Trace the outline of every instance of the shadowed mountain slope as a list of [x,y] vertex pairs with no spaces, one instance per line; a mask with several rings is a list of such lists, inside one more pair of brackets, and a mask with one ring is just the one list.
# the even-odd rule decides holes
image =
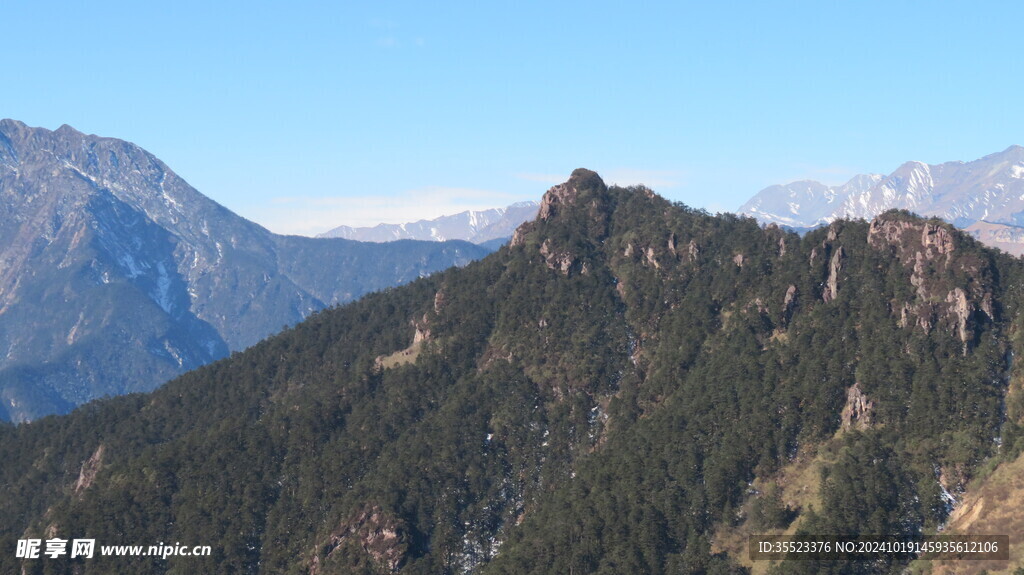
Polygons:
[[82,134],[65,125],[53,132],[6,119],[0,122],[0,419],[24,420],[67,409],[96,397],[150,389],[179,374],[246,347],[321,308],[481,257],[486,251],[469,243],[402,243],[383,245],[279,236],[236,215],[196,191],[151,154],[125,141]]

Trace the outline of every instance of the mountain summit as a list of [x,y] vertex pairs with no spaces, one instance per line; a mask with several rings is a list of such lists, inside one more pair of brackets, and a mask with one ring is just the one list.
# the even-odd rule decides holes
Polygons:
[[[870,174],[856,176],[844,185],[832,187],[813,181],[797,182],[765,188],[739,208],[739,213],[752,216],[763,222],[780,224],[796,228],[814,227],[842,218],[871,218],[890,209],[903,209],[926,216],[937,216],[962,228],[981,222],[1011,226],[1024,226],[1024,147],[1014,145],[1003,151],[969,162],[950,162],[934,165],[914,161],[905,163],[887,176]],[[1003,241],[1012,234],[1003,234]]]
[[126,141],[83,134],[66,125],[52,131],[0,119],[0,419],[24,420],[63,410],[97,397],[150,389],[174,376],[251,345],[287,324],[293,324],[317,310],[481,256],[487,251],[467,243],[362,244],[350,241],[278,236],[238,216],[198,192],[153,155]]

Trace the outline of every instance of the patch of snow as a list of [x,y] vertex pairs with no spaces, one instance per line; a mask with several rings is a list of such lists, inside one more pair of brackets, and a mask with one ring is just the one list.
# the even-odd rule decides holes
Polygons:
[[940,496],[944,503],[950,508],[954,507],[957,502],[956,498],[939,482],[940,492],[941,490]]
[[171,280],[163,262],[158,262],[156,266],[157,270],[156,289],[152,295],[153,300],[167,313],[170,314],[172,310],[172,304],[170,296],[170,290]]
[[68,345],[72,345],[76,339],[77,332],[84,318],[84,312],[80,312],[78,320],[74,326],[70,330],[67,336],[66,341]]
[[131,254],[127,252],[125,252],[119,255],[119,262],[126,272],[129,278],[133,279],[144,273],[144,270],[150,267],[144,262],[137,262]]
[[167,352],[176,362],[179,367],[183,367],[184,363],[187,358],[182,355],[176,348],[171,345],[169,341],[164,340],[164,348]]

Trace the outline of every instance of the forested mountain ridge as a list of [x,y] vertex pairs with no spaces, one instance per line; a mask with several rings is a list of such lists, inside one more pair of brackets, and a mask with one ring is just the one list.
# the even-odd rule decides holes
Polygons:
[[60,413],[96,397],[148,390],[179,374],[249,346],[286,325],[296,323],[313,311],[483,256],[489,251],[464,242],[438,243],[403,242],[384,245],[277,235],[235,214],[199,193],[152,154],[129,142],[84,134],[66,125],[54,131],[0,119],[0,419],[21,421],[56,412]]
[[[744,558],[717,551],[718,534],[732,528],[782,529],[796,523],[820,533],[908,535],[937,527],[951,511],[945,493],[959,494],[985,461],[1013,460],[1022,450],[1019,380],[1009,358],[1019,351],[1020,264],[944,224],[893,211],[872,221],[837,222],[803,237],[732,215],[714,216],[669,203],[646,188],[608,188],[594,172],[579,170],[546,193],[536,220],[519,227],[510,245],[482,260],[324,312],[239,354],[189,373],[153,392],[89,404],[72,414],[0,430],[0,549],[26,536],[90,537],[107,544],[171,541],[214,546],[212,558],[22,560],[0,553],[0,571],[34,573],[178,572],[257,573],[742,573]],[[815,509],[750,490],[775,480],[810,450],[831,449]],[[900,566],[797,563],[781,566],[784,571],[886,572]]]

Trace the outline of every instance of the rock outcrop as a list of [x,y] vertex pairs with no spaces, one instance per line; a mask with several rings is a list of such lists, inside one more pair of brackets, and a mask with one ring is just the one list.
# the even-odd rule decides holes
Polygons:
[[583,168],[579,168],[573,171],[568,181],[550,188],[543,197],[538,214],[539,220],[547,220],[556,215],[561,207],[569,205],[575,202],[582,191],[591,190],[602,192],[607,189],[605,184],[597,173]]
[[[899,213],[888,213],[874,219],[869,226],[868,242],[871,247],[893,254],[909,271],[909,283],[915,289],[912,301],[894,302],[891,307],[900,327],[915,327],[927,332],[939,326],[944,326],[957,334],[966,349],[974,341],[979,322],[994,320],[993,297],[990,284],[978,280],[988,274],[989,263],[982,259],[961,254],[953,229],[942,222],[914,220]],[[965,286],[955,285],[957,276],[971,278]]]
[[105,447],[101,444],[97,448],[95,452],[82,464],[79,476],[73,488],[73,493],[77,496],[90,487],[93,483],[102,465]]
[[795,285],[791,285],[787,288],[782,307],[782,320],[783,326],[787,326],[791,320],[797,303],[797,289]]
[[858,382],[856,383],[847,390],[847,399],[841,413],[842,430],[853,429],[863,430],[869,428],[872,423],[874,404],[861,390]]
[[537,220],[523,223],[515,231],[510,242],[511,246],[523,245],[526,234],[535,229],[537,221],[547,221],[557,216],[560,211],[576,202],[580,195],[587,191],[603,192],[607,190],[607,186],[596,172],[583,168],[579,168],[573,171],[569,179],[565,182],[552,187],[544,194],[538,211]]
[[379,566],[389,572],[397,572],[404,562],[408,545],[405,526],[401,521],[387,514],[378,506],[369,506],[340,525],[330,536],[327,542],[314,554],[309,571],[309,575],[319,575],[322,571],[322,562],[328,561],[335,550],[345,545],[356,545]]
[[545,263],[550,269],[557,270],[564,274],[568,275],[569,271],[575,263],[575,257],[569,252],[554,248],[550,240],[545,240],[540,247],[540,253],[545,259]]
[[838,295],[839,283],[839,276],[843,268],[843,264],[845,257],[844,247],[840,246],[834,252],[829,264],[828,273],[825,288],[822,295],[823,301],[827,303],[835,300]]

